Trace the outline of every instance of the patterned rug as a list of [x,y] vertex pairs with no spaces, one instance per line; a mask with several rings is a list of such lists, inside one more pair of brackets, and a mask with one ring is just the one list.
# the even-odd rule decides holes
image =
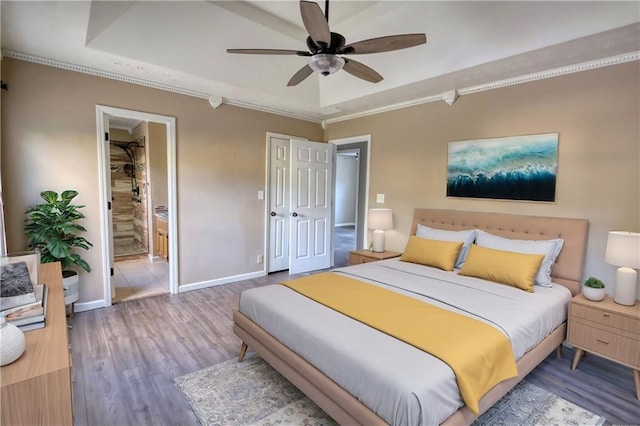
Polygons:
[[[246,358],[241,364],[234,359],[177,378],[176,382],[188,401],[202,425],[211,426],[226,426],[249,425],[271,426],[280,425],[330,426],[337,425],[332,419],[257,355]],[[523,381],[474,422],[474,426],[505,425],[603,425],[606,419],[587,411],[555,395],[527,382]]]

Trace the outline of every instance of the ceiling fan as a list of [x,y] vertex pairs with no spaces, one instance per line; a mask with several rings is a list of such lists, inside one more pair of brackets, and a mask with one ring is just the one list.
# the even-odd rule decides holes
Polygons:
[[370,67],[352,59],[344,58],[338,55],[349,55],[388,52],[415,46],[426,43],[426,35],[419,33],[387,36],[369,39],[345,45],[346,39],[340,34],[331,32],[328,24],[329,10],[329,0],[326,0],[324,15],[317,2],[301,0],[300,5],[301,14],[304,25],[309,35],[306,40],[309,51],[274,49],[227,49],[227,53],[254,54],[292,55],[310,57],[308,64],[295,73],[286,86],[296,86],[314,72],[327,76],[342,69],[356,77],[373,83],[377,83],[383,80],[382,76]]

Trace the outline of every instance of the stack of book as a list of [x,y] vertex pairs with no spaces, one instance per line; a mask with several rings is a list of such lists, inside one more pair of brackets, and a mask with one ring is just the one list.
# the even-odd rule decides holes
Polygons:
[[15,325],[23,331],[28,331],[44,327],[45,325],[47,302],[47,288],[45,284],[33,286],[34,294],[36,300],[34,302],[25,304],[4,310],[0,312],[0,316],[4,317],[6,321]]
[[41,328],[45,326],[47,300],[47,285],[34,285],[37,281],[34,277],[33,270],[37,268],[38,263],[32,265],[27,255],[13,258],[0,257],[0,315],[7,321],[17,326],[24,331]]

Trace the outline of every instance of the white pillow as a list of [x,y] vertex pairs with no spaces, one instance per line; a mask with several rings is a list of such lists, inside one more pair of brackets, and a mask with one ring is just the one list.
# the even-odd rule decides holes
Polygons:
[[529,254],[543,254],[544,258],[535,279],[535,284],[546,287],[552,287],[551,271],[556,259],[560,252],[564,243],[564,239],[538,240],[528,240],[510,239],[498,236],[481,230],[477,230],[476,239],[476,244],[482,247]]
[[463,242],[463,245],[459,253],[455,264],[455,268],[461,268],[465,261],[469,250],[469,248],[474,241],[476,236],[476,229],[469,230],[455,231],[435,229],[419,224],[417,226],[416,236],[427,239],[452,242]]

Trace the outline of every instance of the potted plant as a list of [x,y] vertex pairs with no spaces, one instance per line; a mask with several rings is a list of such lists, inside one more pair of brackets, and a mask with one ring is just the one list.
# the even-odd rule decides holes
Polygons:
[[88,272],[92,271],[89,264],[73,251],[77,248],[88,250],[93,244],[77,234],[87,231],[84,227],[74,222],[85,217],[79,210],[82,206],[70,204],[72,200],[78,195],[77,191],[67,190],[59,194],[53,191],[44,191],[40,194],[45,203],[30,207],[25,213],[27,217],[24,228],[29,247],[40,251],[41,263],[46,263],[59,261],[61,263],[65,292],[65,304],[70,304],[78,300],[78,273],[74,268],[81,268]]
[[595,301],[600,301],[604,298],[605,294],[605,284],[600,280],[594,277],[589,277],[585,282],[583,292],[584,297],[590,300]]

